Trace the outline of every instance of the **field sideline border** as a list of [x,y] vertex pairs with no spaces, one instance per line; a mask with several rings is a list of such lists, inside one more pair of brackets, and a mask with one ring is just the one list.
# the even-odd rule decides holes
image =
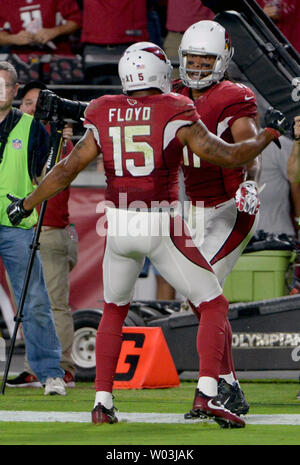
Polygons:
[[[91,423],[91,412],[55,412],[19,411],[0,410],[0,422],[62,422]],[[212,422],[212,420],[184,420],[183,415],[179,414],[142,413],[134,413],[118,412],[117,416],[120,422],[135,423],[142,423],[193,424],[199,422]],[[296,414],[252,415],[243,416],[246,424],[265,425],[289,425],[300,426],[300,415]]]

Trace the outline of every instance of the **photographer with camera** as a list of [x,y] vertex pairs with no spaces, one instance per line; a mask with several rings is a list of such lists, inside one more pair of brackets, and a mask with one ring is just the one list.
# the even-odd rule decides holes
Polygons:
[[[30,215],[26,215],[19,225],[13,226],[7,215],[6,210],[11,201],[7,197],[7,191],[17,197],[27,195],[34,190],[34,176],[39,176],[48,157],[48,134],[42,123],[12,107],[12,103],[17,95],[19,84],[15,68],[9,62],[0,62],[0,138],[1,142],[0,155],[0,254],[11,281],[17,303],[20,301],[34,234],[33,228],[37,221],[38,216],[35,210]],[[66,395],[65,384],[63,380],[64,372],[60,366],[61,354],[61,348],[56,332],[50,303],[44,279],[40,255],[37,254],[33,263],[31,275],[24,304],[22,324],[28,361],[31,369],[36,375],[40,383],[45,385],[45,395],[50,394]],[[38,153],[35,173],[32,169],[35,164],[35,157]]]
[[[65,372],[64,380],[67,387],[75,387],[75,365],[71,355],[74,335],[74,327],[72,315],[69,303],[69,272],[76,266],[78,250],[78,242],[72,239],[70,232],[68,203],[70,191],[68,187],[48,201],[39,238],[40,250],[45,280],[49,296],[57,334],[61,345],[62,355],[60,366]],[[42,81],[31,81],[23,87],[21,94],[21,104],[20,108],[23,112],[34,116],[40,91],[48,88]],[[26,357],[25,362],[25,370],[15,378],[7,381],[6,386],[11,387],[42,387],[35,375],[30,368]],[[71,151],[73,147],[71,137],[74,131],[66,124],[63,130],[63,146],[60,158],[65,158]],[[50,132],[49,123],[44,121],[45,128]],[[41,208],[37,208],[38,213]]]

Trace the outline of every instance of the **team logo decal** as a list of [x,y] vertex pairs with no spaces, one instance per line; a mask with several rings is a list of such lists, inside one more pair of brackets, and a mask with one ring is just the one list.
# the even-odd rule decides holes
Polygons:
[[165,62],[166,62],[166,56],[162,50],[161,51],[160,47],[155,47],[155,46],[153,47],[148,47],[143,49],[143,50],[154,54],[161,60]]
[[22,141],[19,139],[14,139],[12,142],[12,147],[17,150],[20,150],[22,147]]

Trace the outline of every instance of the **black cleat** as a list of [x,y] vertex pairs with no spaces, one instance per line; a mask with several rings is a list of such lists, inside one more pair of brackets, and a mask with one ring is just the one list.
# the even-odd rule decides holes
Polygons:
[[218,394],[217,398],[225,407],[233,413],[240,415],[246,415],[249,411],[249,405],[246,400],[243,392],[236,381],[231,385],[227,383],[224,379],[220,378],[218,384]]
[[245,428],[245,422],[238,416],[228,410],[222,405],[217,396],[215,397],[211,397],[204,395],[200,390],[196,389],[194,401],[192,410],[188,413],[192,416],[189,418],[187,416],[188,414],[183,415],[185,419],[189,419],[193,418],[206,417],[211,418],[219,424],[221,428]]

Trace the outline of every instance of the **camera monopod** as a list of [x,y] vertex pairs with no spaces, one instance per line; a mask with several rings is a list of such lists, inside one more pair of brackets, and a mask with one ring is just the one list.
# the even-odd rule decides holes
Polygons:
[[[47,204],[45,200],[42,204],[33,240],[30,246],[31,250],[26,270],[25,278],[17,311],[14,319],[15,323],[5,367],[1,390],[1,394],[3,395],[5,391],[5,387],[10,366],[15,344],[17,334],[19,326],[23,318],[23,309],[34,260],[36,252],[39,248],[39,238],[43,220]],[[48,158],[46,168],[46,172],[47,174],[58,161],[61,151],[63,138],[62,134],[64,123],[61,121],[57,121],[53,122],[50,122],[50,145],[48,153]]]

